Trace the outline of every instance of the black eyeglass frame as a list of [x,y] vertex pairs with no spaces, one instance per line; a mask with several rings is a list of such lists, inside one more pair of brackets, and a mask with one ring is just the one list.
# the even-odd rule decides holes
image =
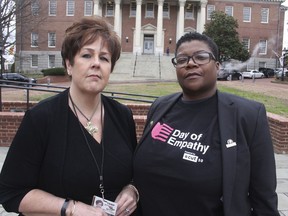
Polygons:
[[[200,65],[204,65],[210,63],[212,59],[213,60],[216,61],[216,60],[215,56],[211,53],[206,51],[199,51],[201,52],[196,52],[191,56],[184,56],[187,57],[187,61],[185,65],[180,67],[177,67],[177,63],[175,61],[177,58],[177,56],[171,59],[171,61],[174,67],[178,68],[182,68],[187,66],[188,65],[190,60],[192,59],[194,63]],[[198,54],[200,54],[201,53],[207,53],[209,56],[209,61],[207,63],[201,64],[197,63],[194,59],[193,57]]]

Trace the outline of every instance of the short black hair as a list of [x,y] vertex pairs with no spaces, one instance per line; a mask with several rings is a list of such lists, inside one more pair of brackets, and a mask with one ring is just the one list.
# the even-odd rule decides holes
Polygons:
[[197,32],[190,32],[185,34],[177,41],[176,46],[175,56],[177,56],[178,49],[179,47],[182,43],[189,42],[195,40],[201,41],[207,44],[210,49],[211,49],[212,53],[218,62],[219,58],[219,50],[217,45],[211,38],[204,34],[201,34]]

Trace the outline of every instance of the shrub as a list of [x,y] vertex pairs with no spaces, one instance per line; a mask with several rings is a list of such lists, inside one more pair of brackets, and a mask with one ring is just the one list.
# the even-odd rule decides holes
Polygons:
[[62,76],[66,75],[65,69],[61,67],[57,68],[53,68],[43,69],[40,71],[42,72],[44,76]]

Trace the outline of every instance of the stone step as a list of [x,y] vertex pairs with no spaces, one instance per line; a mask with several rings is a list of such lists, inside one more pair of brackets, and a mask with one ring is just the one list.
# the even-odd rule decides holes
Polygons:
[[130,53],[122,53],[120,58],[116,64],[113,72],[111,75],[110,80],[127,80],[131,79],[136,80],[143,80],[141,79],[147,80],[151,79],[176,80],[176,76],[175,69],[172,64],[171,61],[172,56],[166,56],[144,55],[139,55],[137,56]]

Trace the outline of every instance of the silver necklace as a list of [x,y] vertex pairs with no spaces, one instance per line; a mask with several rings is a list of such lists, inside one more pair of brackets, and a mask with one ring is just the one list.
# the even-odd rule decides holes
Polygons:
[[[73,107],[76,108],[79,112],[87,121],[85,128],[88,132],[89,134],[93,136],[95,132],[96,134],[99,130],[97,126],[92,124],[91,120],[93,117],[98,107],[101,102],[101,98],[100,100],[92,114],[90,118],[87,117],[78,107],[74,102],[71,96],[69,91],[69,98],[71,102]],[[77,116],[77,113],[76,114]]]

